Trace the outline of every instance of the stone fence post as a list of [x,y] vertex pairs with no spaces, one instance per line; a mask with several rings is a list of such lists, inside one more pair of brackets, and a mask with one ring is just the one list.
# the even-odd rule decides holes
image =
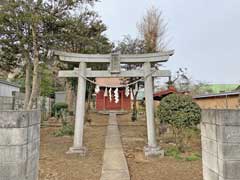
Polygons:
[[0,111],[0,180],[38,180],[38,166],[39,156],[40,134],[40,111]]
[[240,180],[240,110],[203,110],[202,113],[201,136],[202,142],[202,150],[203,172],[203,180]]

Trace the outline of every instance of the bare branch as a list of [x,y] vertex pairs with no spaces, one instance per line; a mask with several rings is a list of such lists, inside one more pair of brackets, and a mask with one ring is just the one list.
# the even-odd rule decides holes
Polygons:
[[167,45],[165,38],[166,37],[167,27],[167,23],[165,23],[162,13],[163,12],[154,7],[150,7],[152,8],[148,9],[146,15],[144,15],[140,23],[136,25],[141,35],[145,42],[147,52],[152,52],[163,51],[166,49]]

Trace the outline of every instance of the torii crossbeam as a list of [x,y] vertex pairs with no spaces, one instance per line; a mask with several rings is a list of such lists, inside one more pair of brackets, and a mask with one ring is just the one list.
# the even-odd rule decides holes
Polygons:
[[[79,64],[79,68],[75,68],[74,70],[67,70],[59,71],[59,77],[78,77],[78,86],[77,97],[76,110],[75,121],[74,138],[73,147],[70,148],[69,153],[79,153],[85,155],[86,149],[83,145],[83,130],[85,111],[86,77],[144,77],[145,91],[146,111],[147,117],[147,128],[148,142],[144,149],[146,156],[153,155],[158,155],[163,153],[156,141],[154,114],[153,89],[153,81],[152,77],[167,77],[171,76],[171,72],[167,70],[151,70],[151,64],[164,62],[168,61],[169,57],[173,55],[175,51],[168,51],[164,52],[134,55],[108,54],[104,55],[88,54],[82,54],[70,53],[59,51],[54,51],[54,54],[59,56],[60,60],[65,62]],[[109,69],[102,71],[95,71],[86,68],[87,63],[109,63]],[[143,64],[143,69],[124,71],[121,70],[121,64]]]

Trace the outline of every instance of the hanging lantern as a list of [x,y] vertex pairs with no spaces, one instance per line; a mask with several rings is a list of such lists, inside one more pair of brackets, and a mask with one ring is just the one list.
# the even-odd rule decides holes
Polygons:
[[112,89],[111,87],[109,90],[109,100],[111,103],[112,99],[112,91],[111,93]]
[[118,88],[116,88],[114,92],[115,102],[116,103],[120,102],[119,101],[119,97]]
[[104,95],[104,97],[107,97],[108,95],[107,88],[105,88]]
[[100,92],[100,88],[99,85],[96,85],[95,89],[95,93],[98,94]]
[[125,95],[127,98],[130,94],[129,90],[129,86],[128,85],[125,89]]

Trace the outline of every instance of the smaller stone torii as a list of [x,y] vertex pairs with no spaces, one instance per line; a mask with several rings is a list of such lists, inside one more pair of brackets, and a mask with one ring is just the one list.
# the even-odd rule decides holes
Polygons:
[[[171,76],[171,72],[167,70],[152,70],[151,66],[152,64],[164,62],[168,61],[169,57],[173,55],[175,51],[170,51],[155,53],[132,55],[110,54],[103,55],[89,54],[82,54],[70,53],[59,51],[54,51],[55,55],[59,56],[60,60],[68,63],[72,63],[79,64],[79,68],[75,68],[74,70],[69,70],[59,71],[59,77],[74,77],[78,78],[77,98],[75,120],[74,139],[73,146],[69,149],[68,153],[79,153],[85,155],[86,149],[83,145],[83,133],[85,110],[86,81],[87,78],[92,77],[103,77],[107,78],[116,77],[144,77],[145,95],[146,106],[147,124],[147,129],[148,143],[144,148],[145,156],[154,155],[159,155],[163,154],[163,152],[158,145],[156,139],[154,113],[153,90],[153,77],[167,77]],[[107,70],[96,71],[86,68],[87,63],[105,63],[109,64],[109,69]],[[123,71],[121,71],[121,64],[143,64],[143,69]]]

